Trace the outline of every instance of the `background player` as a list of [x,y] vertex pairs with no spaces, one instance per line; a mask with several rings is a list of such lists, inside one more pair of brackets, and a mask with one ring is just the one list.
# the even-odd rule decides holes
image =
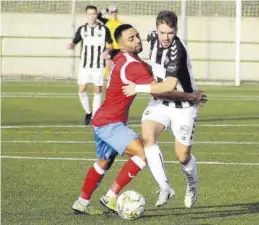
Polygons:
[[[118,9],[115,3],[113,3],[109,5],[108,8],[104,9],[99,13],[97,17],[99,21],[100,21],[105,25],[107,26],[110,31],[112,37],[113,43],[113,49],[110,55],[111,55],[111,59],[120,51],[119,48],[118,44],[115,39],[114,37],[114,33],[117,27],[122,24],[121,20],[118,19]],[[106,77],[108,74],[108,72],[111,64],[111,60],[107,60],[106,62],[105,75]],[[103,17],[108,14],[108,18]]]
[[[107,27],[97,22],[97,7],[90,5],[86,7],[87,23],[79,27],[76,33],[72,43],[68,44],[68,48],[73,49],[78,43],[82,41],[83,45],[81,57],[81,62],[80,66],[78,79],[79,91],[79,95],[80,101],[86,113],[84,123],[87,126],[90,122],[91,118],[94,114],[101,104],[102,100],[102,90],[104,73],[105,61],[105,56],[110,54],[109,53],[112,49],[112,40],[110,32]],[[92,111],[89,103],[88,90],[88,86],[89,82],[94,84],[94,89],[93,106]],[[106,43],[108,44],[108,48],[106,48]]]
[[[160,193],[159,198],[155,205],[159,206],[165,204],[168,200],[174,196],[174,190],[170,187],[164,166],[162,153],[157,143],[157,138],[166,127],[170,126],[175,138],[175,150],[176,156],[180,163],[187,180],[187,188],[184,202],[186,207],[189,208],[193,205],[197,198],[197,183],[198,179],[197,175],[196,160],[193,154],[191,154],[191,148],[194,134],[194,130],[198,114],[197,106],[193,102],[185,101],[170,101],[162,99],[157,96],[151,100],[143,114],[142,119],[142,133],[145,145],[145,151],[149,166],[154,176],[160,187]],[[176,14],[170,11],[163,11],[158,14],[156,21],[157,30],[150,33],[147,38],[150,48],[150,57],[152,69],[154,76],[159,83],[143,86],[141,91],[137,85],[132,84],[124,88],[124,93],[128,96],[136,94],[138,92],[160,93],[161,91],[165,92],[175,90],[183,91],[187,93],[194,93],[197,89],[194,83],[194,79],[189,54],[184,43],[177,36],[177,18]]]

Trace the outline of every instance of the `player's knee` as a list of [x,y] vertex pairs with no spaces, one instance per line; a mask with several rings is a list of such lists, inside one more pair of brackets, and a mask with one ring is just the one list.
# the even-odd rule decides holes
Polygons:
[[136,156],[140,158],[140,159],[146,163],[147,163],[146,155],[145,154],[143,149],[143,152],[139,152],[141,153],[134,155]]
[[111,167],[114,161],[115,157],[114,157],[110,159],[109,160],[106,166],[106,170],[109,170]]
[[155,144],[157,142],[155,137],[149,134],[143,133],[142,136],[145,147],[148,147]]
[[145,162],[147,162],[146,157],[144,150],[144,148],[141,148],[136,151],[134,151],[134,154],[128,152],[128,154],[132,156],[132,157],[135,156],[139,157],[139,158]]
[[102,93],[101,89],[100,91],[94,91],[94,94],[97,95]]
[[94,88],[94,92],[95,94],[99,94],[102,93],[102,87],[100,86],[95,86]]
[[82,93],[87,92],[88,88],[87,85],[80,85],[79,88],[79,93]]
[[97,162],[98,167],[103,170],[105,170],[103,171],[110,170],[108,169],[112,166],[114,159],[109,160],[99,159]]

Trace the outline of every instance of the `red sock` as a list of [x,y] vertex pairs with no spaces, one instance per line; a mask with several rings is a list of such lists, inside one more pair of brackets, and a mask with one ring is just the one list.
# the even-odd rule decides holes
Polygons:
[[[129,159],[124,165],[118,175],[115,182],[113,184],[111,189],[115,194],[119,194],[119,193],[123,187],[125,187],[138,173],[144,166],[141,168],[131,159]],[[143,161],[144,165],[146,164]]]
[[89,169],[84,181],[84,183],[81,192],[80,197],[85,198],[83,199],[89,200],[91,198],[92,194],[97,187],[99,183],[103,177],[103,174],[99,174],[93,166]]

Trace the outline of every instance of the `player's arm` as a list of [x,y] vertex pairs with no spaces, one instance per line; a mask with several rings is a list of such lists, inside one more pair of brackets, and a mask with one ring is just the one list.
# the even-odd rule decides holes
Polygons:
[[81,28],[80,26],[75,34],[74,38],[72,42],[68,44],[67,48],[70,49],[74,49],[77,43],[78,43],[82,40],[81,33],[82,25]]
[[166,79],[165,81],[148,85],[135,85],[135,91],[133,85],[134,84],[130,84],[129,91],[125,94],[128,95],[132,95],[136,93],[145,92],[143,93],[159,94],[176,91],[175,90],[178,82],[178,78],[180,74],[182,63],[183,61],[186,57],[186,53],[187,52],[182,49],[176,49],[175,45],[175,49],[171,51],[168,57],[169,57],[169,62],[165,65],[166,73],[165,75]]
[[[204,91],[200,90],[192,93],[188,93],[179,91],[173,91],[167,92],[160,94],[153,94],[151,95],[158,98],[162,98],[166,100],[179,101],[187,101],[192,102],[196,104],[201,103],[206,103],[207,101],[207,97]],[[154,85],[159,84],[154,81],[153,82],[149,82],[149,84],[136,84],[130,81],[128,86],[123,86],[123,91],[126,96],[130,96],[140,92],[145,93],[151,93],[151,87]],[[137,89],[137,93],[136,91]]]
[[201,103],[206,103],[207,101],[207,96],[203,90],[200,90],[190,93],[183,92],[179,91],[175,91],[162,94],[153,94],[151,95],[157,98],[174,101],[186,101],[191,102],[196,104]]
[[[122,87],[123,91],[126,96],[130,96],[135,94],[139,92],[147,93],[151,93],[154,97],[156,97],[163,98],[167,100],[180,101],[189,101],[194,103],[198,103],[202,102],[203,103],[207,101],[207,97],[203,91],[199,91],[191,93],[182,92],[178,91],[173,91],[165,92],[161,94],[152,94],[152,90],[151,88],[155,85],[159,84],[161,83],[156,83],[152,77],[152,76],[148,70],[143,69],[143,65],[142,67],[140,63],[132,63],[127,67],[126,72],[126,78],[128,81],[129,85],[125,86]],[[163,83],[167,83],[165,82],[160,82]]]
[[105,25],[104,27],[106,31],[105,41],[107,45],[107,46],[106,50],[103,52],[103,56],[105,60],[106,59],[107,60],[111,58],[111,53],[113,49],[113,42],[110,31],[109,30]]
[[171,50],[169,57],[169,62],[165,65],[166,73],[165,75],[166,79],[165,81],[157,83],[151,85],[150,93],[153,94],[159,94],[164,93],[171,92],[175,90],[178,82],[178,78],[180,74],[182,63],[185,60],[186,56],[186,51],[180,48],[178,50],[176,45],[175,48],[175,50]]
[[105,25],[108,21],[108,19],[103,17],[104,14],[108,13],[108,9],[106,8],[107,9],[103,9],[102,11],[97,14],[97,18],[99,21]]
[[[162,93],[164,94],[169,92],[173,92],[176,88],[177,82],[178,84],[178,79],[173,77],[168,77],[165,81],[157,83],[155,83],[151,84],[150,91],[151,94],[162,94]],[[139,90],[138,87],[137,90]]]

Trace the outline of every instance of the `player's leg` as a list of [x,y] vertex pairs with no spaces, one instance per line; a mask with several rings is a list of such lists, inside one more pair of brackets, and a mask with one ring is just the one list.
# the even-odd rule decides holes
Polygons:
[[174,109],[172,121],[172,129],[176,139],[175,144],[175,150],[176,156],[181,165],[183,172],[186,177],[187,182],[187,186],[185,200],[184,202],[186,207],[189,208],[194,204],[197,198],[197,186],[198,178],[197,173],[196,160],[193,154],[191,154],[192,143],[197,115],[197,107],[193,106],[193,107],[181,109]]
[[89,207],[91,197],[93,193],[96,189],[104,176],[106,172],[110,167],[114,160],[110,161],[111,160],[98,159],[94,164],[88,171],[85,177],[83,185],[81,191],[80,195],[76,201],[74,203],[72,207],[73,211],[78,214],[79,213],[89,214],[91,215],[102,214],[102,212],[98,210],[95,210]]
[[99,128],[100,138],[103,140],[113,148],[121,155],[125,153],[129,155],[130,159],[125,163],[120,171],[111,187],[105,196],[103,196],[100,200],[103,205],[109,209],[116,211],[117,207],[116,200],[119,193],[122,189],[124,187],[144,168],[146,164],[145,159],[144,147],[142,142],[137,134],[133,131],[126,125],[120,122],[118,123],[114,123],[109,125],[104,128],[103,127]]
[[144,151],[144,147],[142,142],[139,138],[134,140],[133,140],[128,144],[127,149],[125,152],[126,153],[130,156],[130,159],[126,162],[125,163],[119,172],[114,182],[111,187],[108,191],[105,196],[103,196],[100,200],[101,204],[103,205],[107,208],[112,211],[117,211],[117,198],[120,192],[126,185],[130,183],[135,176],[144,168],[146,164]]
[[95,113],[101,105],[102,101],[102,86],[98,86],[94,85],[94,90],[93,105],[93,111],[92,115],[93,117]]
[[81,191],[79,198],[75,202],[72,207],[73,211],[77,213],[96,214],[100,214],[100,212],[89,208],[90,200],[93,193],[98,186],[104,176],[106,172],[111,166],[112,165],[117,154],[117,152],[112,148],[102,141],[96,133],[94,133],[96,144],[96,150],[98,159],[94,164],[88,171],[85,178]]
[[93,105],[93,115],[92,115],[93,117],[95,113],[101,105],[102,101],[102,90],[104,75],[104,68],[99,68],[101,69],[98,69],[94,72],[93,77],[94,90]]
[[162,152],[157,142],[158,137],[165,128],[169,125],[170,121],[169,117],[166,114],[166,109],[162,107],[168,107],[156,104],[150,104],[144,112],[142,118],[142,135],[145,147],[145,152],[148,164],[151,172],[158,184],[160,189],[159,199],[156,203],[156,206],[160,206],[165,204],[168,200],[174,196],[174,190],[170,187],[166,172],[164,165],[164,161]]
[[175,147],[176,156],[178,159],[181,165],[183,172],[186,177],[187,181],[187,185],[185,198],[184,202],[186,207],[190,209],[197,199],[197,186],[198,178],[197,173],[196,160],[193,154],[191,154],[191,146],[187,146],[183,144],[176,140]]
[[89,76],[89,75],[86,69],[84,68],[80,68],[78,79],[79,93],[79,98],[82,106],[85,112],[85,119],[84,124],[87,125],[89,124],[92,114],[91,109],[89,102],[88,90]]
[[146,158],[145,156],[143,142],[139,139],[141,138],[136,138],[129,143],[126,148],[125,153],[129,155],[130,159],[124,164],[117,177],[110,190],[111,195],[116,196],[116,198],[122,189],[124,187],[145,167],[146,163]]

